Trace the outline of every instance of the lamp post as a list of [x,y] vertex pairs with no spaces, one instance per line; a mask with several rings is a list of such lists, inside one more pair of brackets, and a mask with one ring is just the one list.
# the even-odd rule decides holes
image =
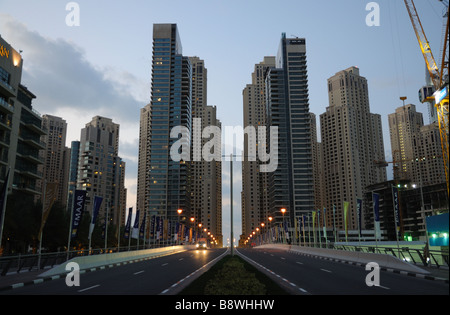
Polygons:
[[[180,226],[180,217],[183,211],[183,210],[179,208],[177,211],[178,215],[178,230]],[[177,244],[181,244],[180,243],[178,235],[178,231],[176,231],[177,235]]]
[[270,216],[268,217],[269,223],[269,234],[270,240],[268,241],[272,242],[273,241],[272,237],[271,233],[272,235],[271,227],[271,223],[273,219],[274,218]]
[[286,234],[284,226],[285,222],[284,221],[284,215],[286,211],[286,208],[281,208],[282,218],[283,216],[282,225],[284,238],[283,236],[283,243],[285,243],[286,239]]

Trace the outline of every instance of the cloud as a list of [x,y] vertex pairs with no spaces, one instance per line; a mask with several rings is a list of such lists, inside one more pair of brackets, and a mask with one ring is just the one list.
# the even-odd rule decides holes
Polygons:
[[86,111],[96,110],[99,115],[103,115],[118,123],[134,122],[139,119],[139,110],[143,105],[141,101],[135,98],[130,90],[130,82],[136,83],[138,79],[126,71],[110,68],[103,70],[96,68],[86,60],[84,50],[75,44],[64,39],[54,39],[46,38],[36,32],[30,31],[26,26],[7,15],[1,14],[0,16],[2,35],[14,47],[23,51],[24,65],[22,82],[29,87],[32,92],[37,95],[36,103],[41,113],[51,113],[57,110],[72,109],[84,116]]
[[134,75],[126,71],[112,67],[98,68],[88,62],[83,49],[75,44],[64,39],[50,39],[30,30],[23,24],[6,14],[0,14],[0,27],[3,37],[17,50],[22,50],[24,63],[21,83],[28,87],[37,97],[32,106],[42,114],[51,114],[65,119],[68,125],[67,140],[66,146],[70,147],[70,141],[79,140],[81,130],[94,116],[99,115],[109,118],[120,125],[120,135],[119,154],[126,163],[126,175],[127,199],[130,206],[135,205],[136,193],[139,123],[140,108],[145,105],[147,83],[141,81]]

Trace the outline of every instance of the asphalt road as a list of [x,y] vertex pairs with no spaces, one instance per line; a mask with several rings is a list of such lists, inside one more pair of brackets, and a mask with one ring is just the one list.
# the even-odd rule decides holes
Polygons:
[[[331,295],[449,295],[449,284],[441,281],[434,281],[380,270],[379,279],[379,286],[368,286],[365,279],[373,269],[366,271],[364,267],[310,257],[275,249],[238,249],[237,253],[274,279],[292,294]],[[375,277],[369,276],[369,279],[373,281]]]
[[193,279],[211,266],[210,262],[219,257],[225,255],[226,249],[210,249],[208,250],[191,250],[158,258],[128,264],[80,274],[79,286],[67,286],[65,277],[37,284],[30,285],[1,292],[0,295],[121,295],[152,295],[165,294],[169,295],[174,294]]

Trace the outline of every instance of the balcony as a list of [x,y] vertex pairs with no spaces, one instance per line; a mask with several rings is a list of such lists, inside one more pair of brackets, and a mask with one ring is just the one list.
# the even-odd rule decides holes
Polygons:
[[7,83],[5,81],[1,80],[0,81],[0,91],[8,97],[16,97],[17,95],[17,94],[16,90]]
[[14,107],[8,103],[2,98],[0,98],[0,109],[8,114],[13,114],[14,110]]

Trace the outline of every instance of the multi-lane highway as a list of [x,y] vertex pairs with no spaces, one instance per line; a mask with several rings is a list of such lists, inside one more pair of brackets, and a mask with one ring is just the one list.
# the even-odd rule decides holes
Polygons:
[[212,265],[217,260],[226,255],[226,249],[211,249],[207,250],[190,250],[175,254],[128,264],[80,274],[79,282],[80,286],[67,286],[65,277],[58,279],[21,287],[5,291],[0,292],[0,294],[5,294],[16,295],[20,294],[33,295],[80,295],[145,295],[174,294],[187,283]]
[[449,284],[442,281],[434,281],[386,271],[380,271],[379,286],[368,286],[365,279],[373,269],[366,271],[364,267],[310,257],[275,249],[238,249],[236,253],[259,267],[261,271],[269,275],[293,294],[332,295],[407,295],[428,295],[449,294]]
[[[291,294],[310,295],[400,295],[449,295],[448,283],[436,280],[429,280],[381,270],[379,286],[367,286],[366,278],[370,271],[366,271],[364,267],[310,257],[276,249],[239,249],[234,252],[271,277]],[[230,252],[225,249],[216,249],[212,250],[190,250],[175,254],[84,273],[80,274],[80,286],[68,286],[65,277],[58,279],[20,287],[0,292],[0,295],[55,295],[59,294],[74,295],[175,295],[188,283]]]

